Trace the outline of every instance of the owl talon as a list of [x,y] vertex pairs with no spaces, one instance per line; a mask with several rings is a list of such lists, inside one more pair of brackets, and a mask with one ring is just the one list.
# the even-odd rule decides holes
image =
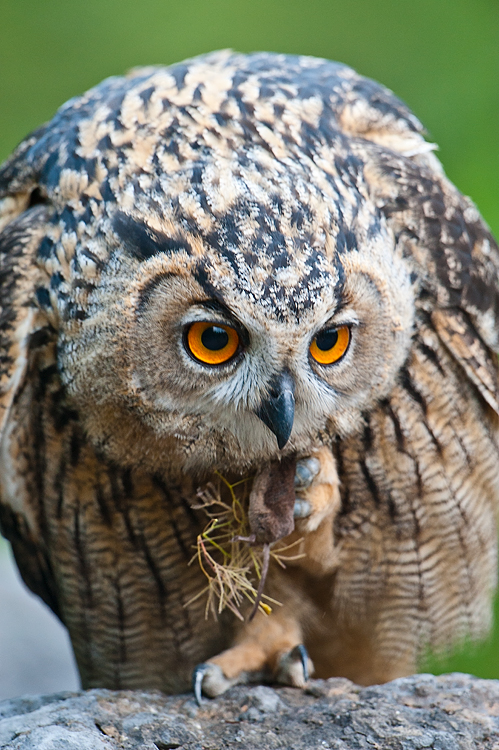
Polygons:
[[295,647],[291,653],[292,654],[297,651],[299,653],[303,670],[303,676],[306,683],[309,679],[308,662],[309,658],[308,653],[306,647],[302,644],[300,644]]
[[300,518],[305,518],[311,515],[312,511],[311,504],[307,501],[301,498],[296,498],[294,506],[294,510],[293,514],[295,519]]
[[310,457],[304,458],[297,461],[295,475],[294,486],[297,491],[308,489],[311,485],[321,469],[320,461],[312,456]]
[[201,663],[195,667],[193,672],[192,683],[192,687],[195,697],[198,706],[201,706],[202,700],[202,685],[205,674],[209,671],[209,665],[205,663]]
[[306,647],[302,644],[297,644],[292,650],[281,656],[276,675],[276,679],[279,683],[299,687],[303,687],[308,682],[310,675],[314,670],[313,664],[308,654]]
[[242,674],[234,679],[230,679],[225,676],[220,666],[216,664],[207,662],[199,664],[194,668],[192,680],[192,687],[198,707],[202,702],[202,697],[203,693],[208,697],[213,698],[221,694],[231,687],[239,682],[243,682],[247,681],[246,674]]

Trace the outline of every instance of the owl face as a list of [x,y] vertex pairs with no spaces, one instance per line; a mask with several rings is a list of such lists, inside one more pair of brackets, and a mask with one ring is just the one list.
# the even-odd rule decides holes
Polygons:
[[[413,311],[413,297],[408,272],[395,247],[393,238],[369,201],[360,202],[348,231],[357,248],[342,255],[339,225],[331,219],[334,204],[329,196],[306,195],[307,201],[290,200],[291,185],[279,185],[270,173],[272,189],[264,193],[247,179],[243,194],[206,227],[196,216],[141,208],[115,211],[101,241],[116,248],[91,300],[89,321],[76,340],[72,334],[61,346],[62,370],[69,393],[78,401],[90,435],[107,453],[123,462],[132,449],[149,469],[160,470],[165,456],[177,455],[176,468],[203,473],[214,469],[242,473],[255,464],[289,454],[304,455],[336,435],[345,435],[359,424],[359,415],[389,391],[409,349]],[[102,323],[98,311],[104,309],[111,314]],[[94,395],[96,378],[99,383],[99,400]]]

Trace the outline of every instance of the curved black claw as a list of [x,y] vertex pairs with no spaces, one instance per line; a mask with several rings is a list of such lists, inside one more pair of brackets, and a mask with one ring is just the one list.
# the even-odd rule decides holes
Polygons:
[[193,672],[192,683],[192,687],[195,697],[198,706],[201,706],[202,700],[202,684],[204,676],[210,668],[208,664],[202,663],[195,667]]
[[308,658],[309,660],[308,652],[306,648],[303,644],[299,644],[293,649],[291,653],[293,656],[298,655],[300,658],[303,670],[304,681],[308,682],[309,678],[308,667]]
[[313,456],[309,456],[298,460],[296,466],[294,484],[296,491],[302,491],[308,489],[312,484],[320,471],[321,467],[320,460]]
[[313,665],[309,657],[306,647],[302,644],[298,644],[289,651],[280,657],[275,675],[276,681],[282,684],[297,687],[304,687],[308,681],[310,676],[310,670],[313,670]]

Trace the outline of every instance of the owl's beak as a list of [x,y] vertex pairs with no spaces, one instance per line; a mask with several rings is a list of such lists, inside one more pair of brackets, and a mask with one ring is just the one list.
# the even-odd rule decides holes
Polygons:
[[285,370],[273,379],[269,395],[261,404],[259,409],[254,412],[274,434],[276,436],[279,449],[283,448],[287,442],[291,434],[294,420],[295,402],[294,394],[295,386],[294,380],[289,372]]

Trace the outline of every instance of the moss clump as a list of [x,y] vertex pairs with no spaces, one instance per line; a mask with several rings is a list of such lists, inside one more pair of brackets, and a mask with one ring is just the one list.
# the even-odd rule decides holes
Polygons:
[[271,615],[272,605],[280,606],[279,602],[263,593],[269,557],[285,568],[285,562],[299,558],[288,554],[300,541],[284,546],[280,543],[275,546],[255,546],[248,519],[248,510],[252,481],[250,477],[231,483],[217,471],[217,479],[198,492],[200,503],[197,507],[202,509],[208,517],[208,523],[197,539],[196,551],[189,564],[198,563],[207,581],[206,586],[189,601],[187,606],[206,594],[205,618],[211,613],[215,619],[226,607],[241,620],[245,620],[241,610],[248,601],[253,607],[250,618],[259,610],[266,615]]

